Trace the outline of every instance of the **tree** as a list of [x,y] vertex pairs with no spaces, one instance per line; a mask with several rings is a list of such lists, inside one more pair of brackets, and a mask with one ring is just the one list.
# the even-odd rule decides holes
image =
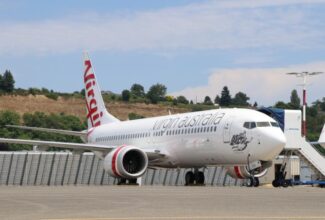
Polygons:
[[174,98],[175,97],[169,95],[165,97],[166,101],[169,102],[173,102]]
[[84,88],[82,90],[81,88],[80,94],[83,96],[81,97],[85,97],[85,94],[86,92]]
[[297,90],[293,89],[295,90],[292,90],[290,99],[290,103],[289,103],[292,108],[295,109],[299,109],[300,107],[300,99],[297,93]]
[[222,91],[220,101],[220,105],[223,106],[229,106],[231,103],[231,97],[230,92],[227,86],[225,86]]
[[280,101],[276,103],[274,107],[276,108],[287,109],[288,109],[288,105],[282,101]]
[[9,70],[6,70],[2,77],[1,76],[0,85],[0,89],[6,92],[13,92],[15,83],[15,81],[13,77],[13,76]]
[[129,90],[123,90],[122,93],[122,100],[128,102],[130,99],[131,94]]
[[11,111],[5,110],[7,111],[0,111],[0,126],[2,127],[8,125],[18,125],[20,120],[20,115],[18,113]]
[[150,103],[156,104],[160,101],[163,101],[167,91],[167,89],[165,85],[157,83],[158,84],[154,84],[156,85],[151,86],[147,94],[148,99],[152,102]]
[[248,100],[250,99],[246,94],[242,92],[237,92],[239,93],[235,94],[234,98],[232,100],[232,104],[236,105],[237,106],[249,106]]
[[253,108],[257,108],[258,107],[258,103],[255,101],[253,106],[255,107]]
[[138,84],[133,84],[130,90],[131,94],[135,97],[139,97],[143,98],[145,96],[144,87],[142,85]]
[[321,104],[320,102],[320,107],[322,111],[325,111],[325,97],[323,97]]
[[220,104],[220,97],[221,96],[217,95],[214,100],[215,105],[216,104]]
[[189,104],[189,102],[186,98],[185,96],[178,96],[177,99],[177,103],[188,104]]
[[0,91],[3,91],[3,77],[0,73]]
[[210,97],[208,96],[206,96],[204,100],[204,104],[208,105],[212,105],[213,104]]

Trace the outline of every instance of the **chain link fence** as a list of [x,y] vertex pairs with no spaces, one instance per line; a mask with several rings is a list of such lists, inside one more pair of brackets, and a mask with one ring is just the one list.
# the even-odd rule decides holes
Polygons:
[[[74,154],[66,152],[0,152],[0,185],[38,186],[44,185],[45,186],[82,185],[116,185],[118,181],[106,173],[103,168],[103,162],[92,153]],[[159,169],[155,170],[149,169],[140,180],[142,185],[161,185],[180,186],[184,185],[185,173],[190,169]],[[242,185],[243,181],[238,179],[234,179],[226,174],[226,170],[222,167],[212,167],[203,169],[206,179],[205,184],[212,186],[227,186]]]

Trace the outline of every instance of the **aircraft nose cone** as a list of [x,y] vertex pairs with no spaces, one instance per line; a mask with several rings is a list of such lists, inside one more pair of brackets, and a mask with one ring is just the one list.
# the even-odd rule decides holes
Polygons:
[[272,132],[270,136],[271,136],[271,141],[273,145],[277,148],[282,151],[286,144],[286,138],[282,131],[278,130],[280,131],[274,132]]
[[266,133],[266,140],[265,138],[267,149],[266,147],[267,153],[266,158],[269,160],[273,160],[284,148],[286,144],[286,138],[282,131],[280,129],[278,130]]

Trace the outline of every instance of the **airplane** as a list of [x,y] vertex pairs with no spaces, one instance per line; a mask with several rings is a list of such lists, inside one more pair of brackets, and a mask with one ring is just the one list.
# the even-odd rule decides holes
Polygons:
[[105,106],[92,64],[87,53],[84,53],[84,78],[87,113],[88,130],[79,132],[53,129],[18,126],[19,128],[51,132],[72,135],[81,137],[84,143],[76,143],[33,140],[11,139],[0,138],[0,143],[28,144],[42,148],[51,147],[65,148],[80,151],[90,151],[103,160],[104,169],[112,176],[118,178],[120,183],[135,183],[137,179],[144,175],[147,169],[168,168],[192,168],[185,174],[185,185],[204,184],[205,180],[204,172],[199,169],[211,166],[226,166],[228,174],[235,178],[248,179],[248,186],[259,186],[258,178],[265,175],[273,160],[283,149],[286,143],[286,139],[277,122],[269,116],[255,110],[234,108],[224,109],[218,109],[196,112],[170,115],[126,121],[121,121],[109,113]]
[[321,145],[324,149],[325,147],[325,123],[324,125],[318,141],[316,142],[309,142],[314,145],[317,144]]

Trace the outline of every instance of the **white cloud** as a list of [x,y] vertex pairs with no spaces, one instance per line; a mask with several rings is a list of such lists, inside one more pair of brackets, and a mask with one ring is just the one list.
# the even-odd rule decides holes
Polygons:
[[271,1],[249,0],[211,1],[172,8],[134,13],[126,12],[122,14],[110,15],[101,15],[92,13],[81,17],[71,17],[47,21],[21,22],[1,22],[0,53],[20,54],[37,53],[51,53],[77,51],[84,49],[93,50],[160,50],[176,50],[181,48],[200,49],[227,49],[268,47],[311,48],[324,44],[325,34],[325,22],[320,18],[315,17],[311,11],[302,7],[281,7],[288,5],[325,3],[325,0],[276,0]]
[[[251,98],[250,102],[256,101],[260,104],[267,105],[272,105],[277,101],[281,100],[287,102],[289,101],[291,90],[296,89],[300,92],[301,88],[297,85],[302,83],[302,79],[284,74],[289,72],[310,71],[325,71],[325,61],[321,62],[278,68],[246,68],[222,69],[216,70],[212,72],[209,78],[208,85],[203,85],[198,87],[188,88],[184,89],[184,90],[172,93],[172,96],[185,95],[188,99],[202,101],[207,94],[214,99],[217,94],[220,94],[223,87],[227,85],[232,95],[240,91],[244,92]],[[325,96],[325,88],[324,84],[325,80],[325,74],[314,76],[308,79],[311,84],[308,86],[308,101],[310,103]]]

